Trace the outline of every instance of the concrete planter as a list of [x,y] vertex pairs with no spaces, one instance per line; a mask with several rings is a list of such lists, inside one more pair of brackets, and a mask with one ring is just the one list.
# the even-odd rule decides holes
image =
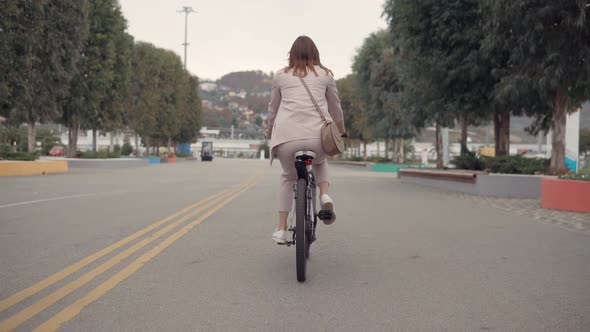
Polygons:
[[167,162],[170,163],[175,163],[177,162],[177,158],[175,157],[171,158],[167,158]]
[[67,173],[69,168],[67,160],[58,160],[54,161],[40,160],[38,161],[0,161],[0,176],[12,176],[35,175],[58,173]]
[[147,158],[147,159],[150,165],[151,164],[160,164],[161,160],[159,157],[151,157]]
[[106,169],[125,168],[129,168],[140,167],[148,165],[149,161],[145,159],[131,158],[121,158],[117,159],[67,159],[70,168],[93,168]]
[[542,180],[541,199],[541,206],[546,209],[552,209],[565,211],[582,212],[590,213],[590,181],[563,180],[556,178],[545,178]]
[[385,172],[396,173],[401,169],[413,168],[420,169],[425,168],[429,168],[429,167],[417,164],[387,164],[373,163],[370,167],[372,172]]
[[411,183],[432,187],[444,190],[456,191],[474,195],[495,197],[514,198],[539,199],[541,195],[541,182],[542,176],[502,174],[488,174],[480,172],[428,171],[424,170],[402,170],[397,174],[402,182]]

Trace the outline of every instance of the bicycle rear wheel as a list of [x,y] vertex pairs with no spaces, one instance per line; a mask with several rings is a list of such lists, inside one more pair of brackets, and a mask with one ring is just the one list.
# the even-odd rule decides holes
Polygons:
[[307,181],[304,179],[298,179],[296,195],[296,215],[295,213],[296,221],[295,233],[296,249],[296,260],[297,280],[300,282],[304,282],[306,278],[306,263],[307,257],[306,253],[308,249],[308,241],[306,232],[307,196]]

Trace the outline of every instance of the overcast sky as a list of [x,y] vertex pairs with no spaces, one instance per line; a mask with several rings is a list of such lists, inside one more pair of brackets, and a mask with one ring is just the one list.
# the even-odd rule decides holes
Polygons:
[[123,12],[128,21],[129,31],[137,40],[151,42],[157,46],[172,50],[183,56],[184,22],[184,15],[176,12],[184,6],[191,6],[196,12],[189,15],[188,34],[188,70],[203,79],[217,79],[223,75],[233,71],[253,70],[276,71],[286,65],[287,53],[296,37],[303,34],[312,37],[319,48],[323,64],[334,71],[336,78],[344,77],[351,72],[352,59],[365,38],[372,32],[387,26],[381,16],[383,0],[148,0],[120,0]]

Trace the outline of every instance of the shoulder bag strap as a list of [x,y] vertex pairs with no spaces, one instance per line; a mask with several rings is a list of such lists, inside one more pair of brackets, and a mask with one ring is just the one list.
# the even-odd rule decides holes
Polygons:
[[327,120],[323,114],[323,113],[318,105],[309,88],[303,78],[299,76],[299,78],[307,91],[316,109],[324,122],[327,122]]

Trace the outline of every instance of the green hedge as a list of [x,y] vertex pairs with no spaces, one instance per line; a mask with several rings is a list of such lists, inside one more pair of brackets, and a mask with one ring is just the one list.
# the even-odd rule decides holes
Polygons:
[[116,151],[114,152],[110,152],[106,150],[105,150],[94,152],[90,151],[84,152],[79,151],[77,152],[77,156],[78,158],[87,159],[102,159],[115,158],[119,158],[121,157],[121,153]]
[[549,170],[550,163],[550,159],[532,158],[527,158],[520,156],[483,157],[478,157],[473,154],[466,154],[462,156],[455,157],[452,162],[458,169],[475,170],[479,171],[488,170],[493,173],[512,174],[534,174],[538,173],[547,174]]
[[37,159],[39,157],[38,153],[18,152],[0,152],[0,160],[8,160],[29,161],[33,161]]
[[131,155],[133,153],[133,149],[132,145],[129,142],[125,142],[122,147],[121,149],[121,153],[122,155],[127,156]]
[[570,174],[563,175],[559,177],[560,179],[569,180],[589,181],[590,181],[590,175],[586,174],[578,174],[572,173]]

